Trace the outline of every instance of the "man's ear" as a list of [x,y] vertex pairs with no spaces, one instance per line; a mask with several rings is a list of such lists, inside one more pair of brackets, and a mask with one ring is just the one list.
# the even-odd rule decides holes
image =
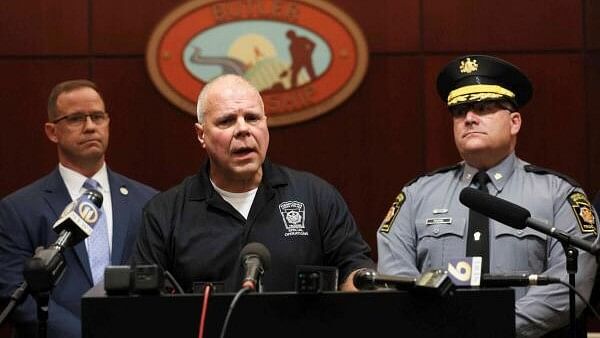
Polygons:
[[54,143],[58,143],[58,139],[56,135],[56,124],[48,122],[46,122],[44,127],[46,135],[50,141],[51,141]]
[[195,123],[195,128],[197,136],[197,138],[202,146],[204,149],[205,147],[204,134],[203,125],[199,123]]
[[512,112],[510,116],[511,120],[511,134],[513,135],[517,135],[520,130],[522,122],[520,113],[518,112]]

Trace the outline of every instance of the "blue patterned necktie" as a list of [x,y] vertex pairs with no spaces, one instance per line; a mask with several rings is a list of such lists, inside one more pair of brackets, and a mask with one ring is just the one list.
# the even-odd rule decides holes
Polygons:
[[[108,232],[105,213],[103,208],[101,208],[100,217],[97,223],[93,226],[93,230],[88,240],[88,251],[89,261],[92,273],[93,283],[95,285],[104,278],[104,271],[106,266],[110,264],[110,253]],[[92,189],[99,190],[99,183],[89,177],[85,182],[83,186],[84,189]]]

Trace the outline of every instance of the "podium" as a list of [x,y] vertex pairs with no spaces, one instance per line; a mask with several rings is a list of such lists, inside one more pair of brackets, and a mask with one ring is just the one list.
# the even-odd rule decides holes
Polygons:
[[[311,294],[288,292],[244,294],[237,302],[228,324],[226,337],[283,337],[288,338],[325,337],[383,337],[390,334],[394,336],[431,338],[448,337],[515,337],[514,290],[507,289],[460,289],[445,297],[419,294],[411,291],[326,292]],[[153,337],[197,338],[203,301],[202,294],[161,295],[106,296],[101,288],[93,288],[82,297],[82,324],[83,338],[109,337],[114,338]],[[219,337],[225,318],[234,293],[210,295],[205,322],[204,337]]]

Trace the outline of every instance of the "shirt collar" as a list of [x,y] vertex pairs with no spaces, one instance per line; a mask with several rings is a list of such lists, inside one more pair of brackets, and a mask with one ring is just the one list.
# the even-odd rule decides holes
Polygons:
[[[515,167],[516,160],[516,156],[514,152],[509,155],[496,166],[486,170],[492,184],[493,184],[497,191],[501,191],[509,178],[513,174]],[[462,180],[468,184],[472,181],[473,177],[479,170],[465,163],[465,166],[461,180]]]
[[[199,173],[191,178],[192,179],[189,192],[189,198],[192,200],[202,200],[207,199],[217,194],[210,180],[210,164],[209,160],[206,160]],[[262,179],[260,185],[265,185],[268,189],[272,189],[282,185],[286,185],[288,181],[282,169],[274,165],[267,157],[262,165],[263,173]]]
[[[68,191],[70,195],[73,200],[79,197],[82,191],[82,187],[84,183],[88,177],[83,175],[78,172],[66,167],[60,163],[59,163],[58,167],[60,174],[64,181]],[[108,178],[106,163],[103,164],[99,171],[94,174],[91,178],[92,178],[98,182],[100,186],[99,189],[102,194],[105,195],[110,192],[110,188]]]

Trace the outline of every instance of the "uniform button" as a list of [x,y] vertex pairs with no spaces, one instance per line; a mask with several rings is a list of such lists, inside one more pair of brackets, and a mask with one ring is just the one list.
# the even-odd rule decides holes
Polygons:
[[434,228],[433,232],[435,233],[433,234],[438,234],[440,230],[439,229],[437,226],[436,228]]
[[516,232],[520,235],[521,235],[525,232],[523,230],[519,230]]

